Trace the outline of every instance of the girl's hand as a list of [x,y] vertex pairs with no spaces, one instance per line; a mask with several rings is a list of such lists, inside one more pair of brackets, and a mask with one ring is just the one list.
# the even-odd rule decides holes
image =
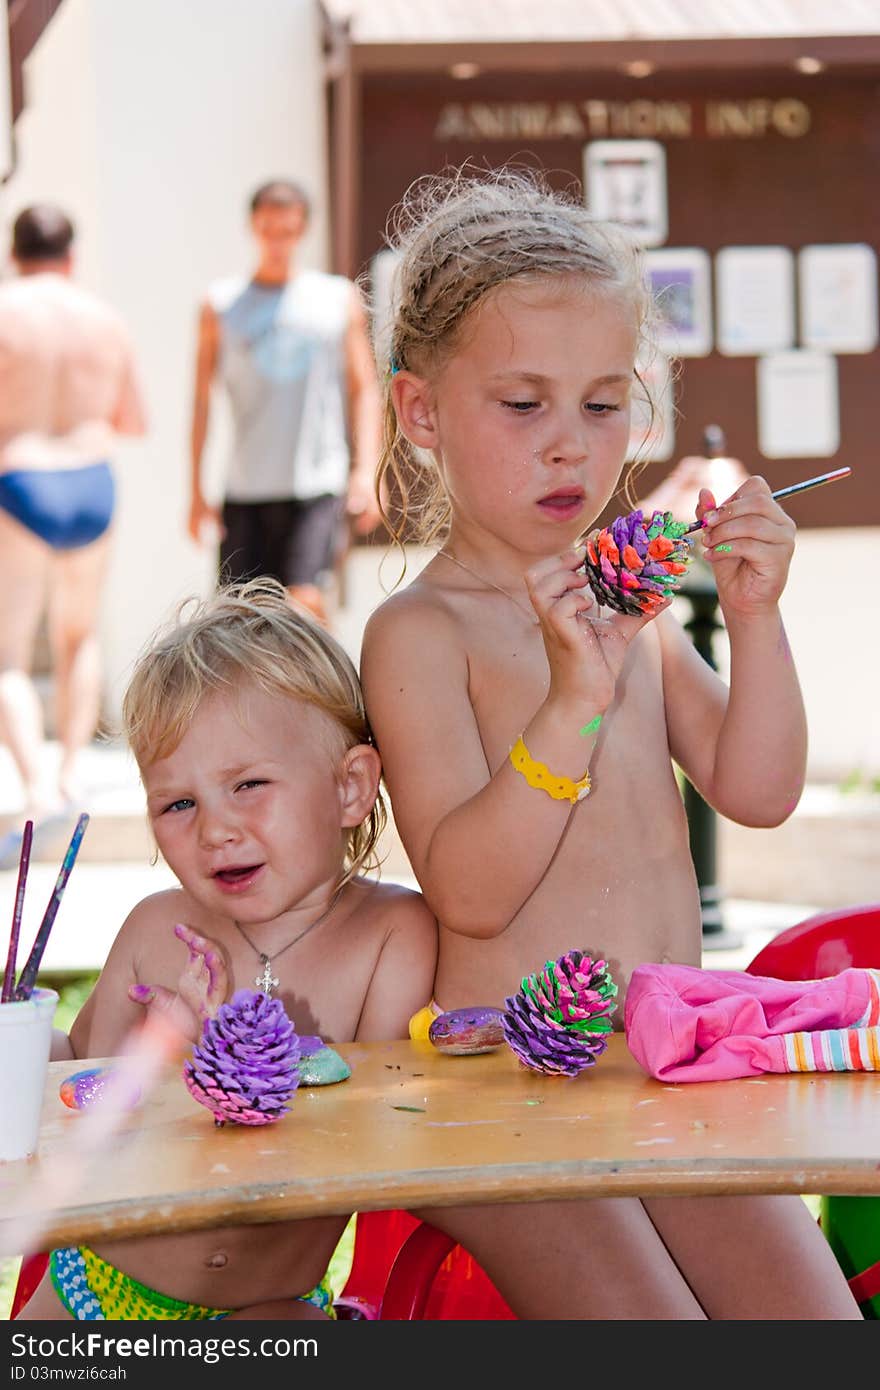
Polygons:
[[228,976],[222,953],[208,941],[181,923],[174,927],[174,933],[188,949],[189,955],[187,963],[181,973],[176,993],[160,985],[134,985],[129,987],[128,996],[132,1001],[168,1015],[190,1043],[200,1041],[204,1021],[215,1016],[220,1005],[225,1001],[228,990]]
[[717,507],[712,492],[705,488],[700,491],[697,517],[705,522],[702,534],[705,558],[713,567],[722,611],[748,616],[774,609],[784,589],[794,548],[796,529],[794,523],[773,499],[767,481],[754,475],[743,483],[727,501]]
[[634,616],[622,615],[599,606],[589,588],[589,582],[583,567],[585,554],[582,546],[540,562],[526,573],[525,582],[533,606],[539,618],[550,668],[551,693],[575,702],[580,706],[604,712],[613,700],[617,678],[622,668],[629,644],[640,630],[668,605],[669,600],[649,614]]

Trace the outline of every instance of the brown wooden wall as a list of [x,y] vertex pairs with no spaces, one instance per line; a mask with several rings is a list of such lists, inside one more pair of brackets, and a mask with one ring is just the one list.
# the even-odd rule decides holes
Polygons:
[[[712,74],[627,81],[615,76],[489,74],[466,81],[425,73],[364,76],[363,87],[357,256],[362,269],[382,246],[386,216],[414,177],[469,159],[484,167],[514,161],[543,167],[560,188],[581,179],[584,137],[523,140],[436,139],[438,116],[448,104],[531,102],[688,102],[692,113],[692,134],[674,139],[634,130],[635,138],[661,138],[667,154],[670,247],[702,247],[712,254],[725,245],[782,244],[796,253],[805,244],[864,242],[880,250],[880,75]],[[841,447],[833,459],[763,460],[757,450],[756,359],[719,356],[682,361],[675,457],[699,451],[703,425],[715,421],[726,429],[729,449],[777,487],[848,463],[855,472],[843,485],[799,496],[792,514],[800,526],[880,525],[880,473],[876,461],[880,416],[880,353],[839,356]],[[809,132],[795,139],[772,130],[760,136],[710,136],[705,129],[707,101],[792,98],[807,104],[810,114]],[[657,463],[648,467],[642,485],[646,490],[662,477],[670,465]],[[592,129],[585,139],[613,137],[617,132]]]

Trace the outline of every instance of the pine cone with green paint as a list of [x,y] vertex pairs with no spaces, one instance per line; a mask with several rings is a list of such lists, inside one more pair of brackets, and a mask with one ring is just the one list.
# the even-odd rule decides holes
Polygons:
[[604,960],[596,960],[578,951],[571,951],[557,960],[546,963],[542,971],[524,978],[519,993],[507,998],[502,1022],[506,1041],[523,1065],[540,1072],[572,1076],[593,1065],[606,1048],[612,1025],[610,1016],[616,1008],[617,987]]

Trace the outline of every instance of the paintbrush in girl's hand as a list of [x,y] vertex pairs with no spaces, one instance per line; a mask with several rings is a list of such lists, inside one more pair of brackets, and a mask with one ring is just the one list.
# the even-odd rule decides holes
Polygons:
[[16,961],[23,909],[24,897],[30,857],[34,826],[33,820],[27,820],[24,829],[20,854],[19,868],[10,939],[0,1001],[4,1003],[13,1001],[14,996]]
[[63,861],[52,893],[29,956],[22,970],[14,996],[16,1000],[25,1000],[29,998],[35,986],[38,971],[59,906],[89,820],[88,814],[84,813],[79,816]]
[[[778,500],[843,478],[850,475],[852,471],[848,466],[819,476],[814,477],[775,491],[771,494],[773,499]],[[688,534],[699,529],[703,526],[703,522],[699,520],[689,525],[683,534]]]

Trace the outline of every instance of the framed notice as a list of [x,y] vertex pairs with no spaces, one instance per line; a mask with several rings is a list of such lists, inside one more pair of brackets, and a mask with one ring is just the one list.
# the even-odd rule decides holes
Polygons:
[[801,342],[804,347],[839,353],[868,353],[876,347],[878,340],[877,270],[875,251],[867,244],[807,245],[798,254]]
[[759,359],[757,369],[758,443],[761,454],[768,458],[832,457],[838,450],[840,441],[837,364],[833,355],[810,350],[776,353]]
[[794,312],[794,258],[789,248],[778,246],[725,247],[716,256],[717,348],[724,355],[757,355],[785,350],[794,346],[795,317]]
[[631,230],[639,244],[646,247],[660,246],[668,235],[667,189],[665,151],[659,142],[647,140],[602,140],[588,143],[584,148],[584,185],[588,209],[597,217],[613,221]]
[[696,248],[676,249],[665,248],[646,252],[647,273],[659,316],[658,334],[659,344],[663,351],[673,356],[699,357],[708,355],[713,345],[711,290],[711,264],[709,256],[704,250]]
[[663,353],[657,351],[650,360],[638,364],[638,379],[635,383],[632,396],[630,434],[626,460],[653,461],[667,461],[672,457],[675,445],[674,416],[675,412],[671,370],[669,360]]

